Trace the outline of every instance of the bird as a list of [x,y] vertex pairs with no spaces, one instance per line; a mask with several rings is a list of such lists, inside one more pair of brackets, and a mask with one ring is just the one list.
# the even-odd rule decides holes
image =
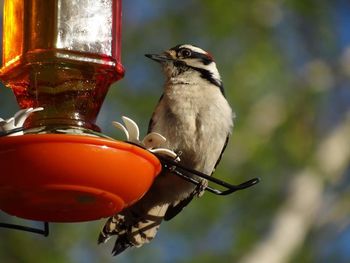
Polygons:
[[[215,62],[212,55],[208,52],[192,44],[179,44],[159,54],[146,54],[145,56],[159,63],[163,70],[165,77],[165,83],[162,95],[151,117],[148,132],[158,132],[166,138],[165,146],[180,155],[180,165],[206,174],[212,175],[222,156],[232,132],[235,115],[225,96],[223,84]],[[162,221],[167,221],[173,218],[178,214],[196,197],[202,196],[208,183],[205,179],[195,178],[201,182],[197,186],[175,175],[170,171],[163,170],[156,178],[149,190],[140,200],[108,219],[100,233],[98,243],[104,243],[113,236],[117,237],[111,254],[116,255],[131,247],[140,247],[154,238]]]

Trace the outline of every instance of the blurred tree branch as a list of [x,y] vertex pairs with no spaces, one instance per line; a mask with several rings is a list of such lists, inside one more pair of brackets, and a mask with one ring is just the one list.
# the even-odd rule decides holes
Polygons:
[[350,160],[350,142],[349,138],[350,130],[350,113],[346,119],[332,130],[332,132],[321,141],[315,152],[314,157],[315,164],[311,166],[306,167],[294,175],[289,187],[289,193],[285,201],[277,212],[271,223],[271,228],[268,234],[260,240],[249,253],[242,258],[241,263],[273,263],[288,262],[293,254],[302,244],[306,236],[313,226],[319,212],[323,200],[326,181],[334,184],[340,180]]

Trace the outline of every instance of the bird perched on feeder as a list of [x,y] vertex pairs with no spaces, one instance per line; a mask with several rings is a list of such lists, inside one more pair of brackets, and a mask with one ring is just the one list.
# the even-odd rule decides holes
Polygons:
[[[222,81],[213,58],[209,53],[194,45],[182,44],[174,47],[161,54],[146,54],[148,58],[160,63],[165,74],[166,80],[163,93],[150,121],[149,132],[158,132],[167,139],[165,146],[180,154],[180,165],[211,175],[220,160],[229,138],[233,125],[233,119],[234,115],[225,97]],[[202,178],[201,184],[197,186],[173,174],[169,171],[163,171],[155,180],[149,191],[138,202],[112,217],[107,221],[98,239],[99,243],[106,242],[112,235],[116,235],[117,239],[112,254],[117,255],[129,247],[140,247],[154,238],[161,222],[169,220],[178,214],[194,197],[202,195],[208,182]]]

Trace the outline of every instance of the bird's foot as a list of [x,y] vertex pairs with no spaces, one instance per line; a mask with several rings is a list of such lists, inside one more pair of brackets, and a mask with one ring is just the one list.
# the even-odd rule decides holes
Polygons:
[[195,192],[194,190],[195,196],[200,197],[204,194],[205,190],[208,186],[208,181],[206,180],[201,180],[199,184],[196,187]]

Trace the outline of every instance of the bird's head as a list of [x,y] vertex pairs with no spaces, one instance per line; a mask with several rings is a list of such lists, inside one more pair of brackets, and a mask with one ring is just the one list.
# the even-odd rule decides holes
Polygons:
[[220,75],[218,71],[215,63],[211,54],[196,46],[188,44],[182,44],[174,47],[160,54],[146,54],[145,56],[161,64],[168,78],[173,78],[186,76],[190,77],[192,73],[195,74],[215,85],[222,88],[222,84]]

